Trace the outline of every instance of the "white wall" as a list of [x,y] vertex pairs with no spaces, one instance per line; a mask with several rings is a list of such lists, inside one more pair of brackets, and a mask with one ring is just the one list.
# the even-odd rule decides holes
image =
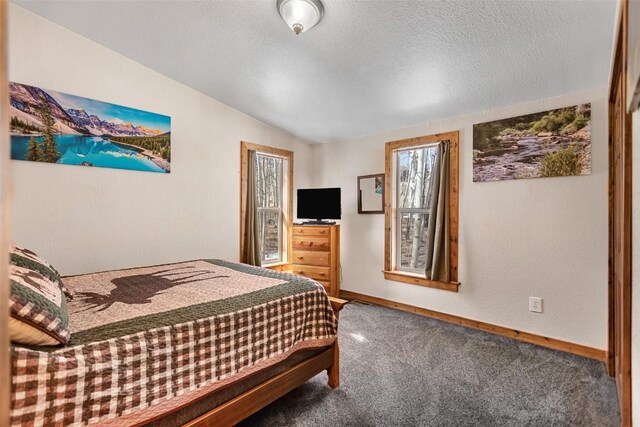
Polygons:
[[[345,142],[313,146],[313,183],[317,186],[341,186],[343,191],[342,247],[343,289],[396,301],[602,349],[607,347],[607,133],[606,90],[602,89],[544,100],[363,137]],[[381,272],[384,264],[384,215],[357,215],[357,176],[384,172],[384,142],[454,130],[460,130],[459,280],[462,284],[456,293],[385,280]],[[472,183],[472,124],[585,102],[592,102],[592,173],[588,176]],[[528,296],[543,297],[544,314],[528,312]]]
[[13,165],[15,191],[13,236],[16,244],[32,248],[50,260],[64,275],[208,257],[237,260],[239,249],[239,196],[240,140],[290,149],[295,152],[295,186],[309,187],[311,175],[311,149],[308,144],[282,131],[273,128],[93,42],[14,5],[10,5],[10,40],[9,79],[14,81],[168,115],[172,118],[172,170],[170,175],[112,169],[54,165],[15,161]]
[[632,350],[631,354],[632,358],[632,417],[634,421],[634,425],[640,425],[640,109],[633,114],[632,123],[633,132],[632,155],[632,261],[632,279],[631,283],[632,289],[632,323],[631,327],[632,339]]

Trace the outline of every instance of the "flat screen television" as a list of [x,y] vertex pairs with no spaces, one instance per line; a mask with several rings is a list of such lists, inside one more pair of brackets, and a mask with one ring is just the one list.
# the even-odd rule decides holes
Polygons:
[[341,188],[318,188],[314,189],[297,189],[297,215],[298,219],[312,219],[306,223],[311,224],[320,224],[333,223],[325,220],[335,220],[341,218]]

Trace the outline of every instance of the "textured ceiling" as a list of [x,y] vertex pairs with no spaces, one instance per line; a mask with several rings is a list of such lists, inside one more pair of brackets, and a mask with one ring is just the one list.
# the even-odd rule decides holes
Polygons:
[[403,1],[325,1],[325,19],[316,27],[296,37],[276,13],[275,0],[191,1],[19,1],[15,3],[219,100],[258,119],[315,142],[334,141],[433,120],[607,85],[614,28],[616,1]]

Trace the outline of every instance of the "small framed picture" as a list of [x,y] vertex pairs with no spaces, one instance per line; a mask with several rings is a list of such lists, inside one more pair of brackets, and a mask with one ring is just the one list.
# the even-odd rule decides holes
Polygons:
[[363,214],[376,214],[385,212],[384,205],[384,198],[385,178],[385,174],[371,174],[373,175],[358,176],[358,213]]

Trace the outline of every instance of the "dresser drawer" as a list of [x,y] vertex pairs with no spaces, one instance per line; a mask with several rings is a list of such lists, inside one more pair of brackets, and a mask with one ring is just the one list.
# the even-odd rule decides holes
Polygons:
[[295,251],[294,249],[292,262],[298,264],[310,265],[321,266],[330,266],[330,252],[312,251]]
[[304,226],[293,226],[293,235],[296,236],[326,236],[326,237],[330,236],[330,228],[326,227]]
[[298,236],[294,235],[293,240],[293,250],[312,251],[323,251],[327,252],[330,250],[330,246],[329,237],[312,237]]
[[330,267],[321,267],[302,265],[294,264],[290,273],[311,278],[316,280],[323,281],[330,281]]

